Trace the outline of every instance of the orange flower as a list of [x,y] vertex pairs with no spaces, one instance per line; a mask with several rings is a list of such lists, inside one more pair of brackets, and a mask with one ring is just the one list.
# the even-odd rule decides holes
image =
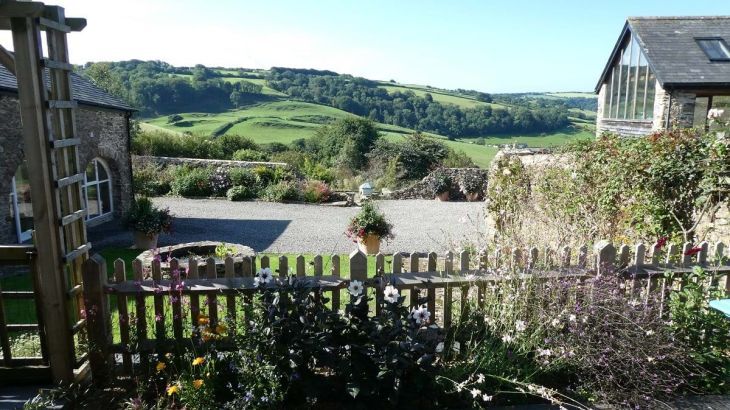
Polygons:
[[198,318],[198,325],[205,326],[203,325],[208,325],[210,321],[209,320],[208,316],[204,315],[199,315]]
[[227,331],[227,327],[224,325],[220,324],[218,325],[217,325],[215,329],[216,333],[221,334],[225,333]]
[[202,357],[197,357],[192,361],[192,365],[195,366],[197,366],[204,363],[205,361],[206,360]]
[[197,379],[193,381],[193,386],[196,390],[201,388],[202,387],[204,383],[202,379]]
[[158,362],[156,366],[156,371],[159,372],[163,371],[166,367],[166,364],[163,362]]
[[179,385],[175,384],[176,385],[172,385],[167,388],[167,395],[170,396],[174,394],[181,392],[179,391],[181,390]]

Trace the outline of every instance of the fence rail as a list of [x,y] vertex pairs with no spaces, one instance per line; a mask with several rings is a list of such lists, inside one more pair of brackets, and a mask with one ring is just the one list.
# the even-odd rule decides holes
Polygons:
[[[344,276],[339,254],[327,258],[317,254],[309,261],[302,255],[292,258],[282,256],[273,261],[268,256],[243,258],[243,263],[236,263],[230,256],[221,261],[225,268],[218,274],[215,259],[190,258],[186,269],[180,268],[180,260],[171,259],[169,273],[164,275],[160,260],[154,260],[148,268],[138,259],[132,262],[132,278],[128,280],[124,260],[114,261],[112,281],[108,280],[105,261],[97,255],[86,263],[84,281],[92,367],[95,377],[109,373],[114,354],[120,356],[123,373],[131,373],[137,354],[143,362],[148,354],[173,350],[179,345],[190,345],[192,330],[201,314],[205,314],[212,326],[223,321],[233,326],[248,314],[245,307],[251,305],[254,293],[259,291],[254,282],[257,269],[268,268],[275,262],[280,279],[292,275],[313,288],[318,288],[330,299],[329,306],[334,310],[340,310],[343,292],[352,280],[361,280],[369,294],[381,299],[383,293],[374,291],[388,283],[397,288],[411,307],[424,304],[445,329],[451,325],[455,312],[463,309],[470,303],[482,304],[487,289],[495,289],[502,281],[566,279],[584,281],[598,274],[616,274],[630,286],[626,287],[635,293],[642,289],[668,291],[683,286],[684,281],[667,280],[664,275],[669,270],[677,279],[691,271],[692,266],[699,265],[714,273],[714,281],[730,293],[729,267],[723,243],[714,244],[711,253],[709,244],[703,243],[696,247],[658,244],[615,247],[605,243],[592,249],[582,245],[574,252],[568,247],[559,250],[515,249],[499,249],[476,258],[466,251],[456,255],[450,252],[440,257],[435,253],[398,253],[391,255],[378,254],[370,261],[375,264],[368,275],[368,257],[356,251],[349,255]],[[116,307],[116,311],[110,308],[110,300]]]

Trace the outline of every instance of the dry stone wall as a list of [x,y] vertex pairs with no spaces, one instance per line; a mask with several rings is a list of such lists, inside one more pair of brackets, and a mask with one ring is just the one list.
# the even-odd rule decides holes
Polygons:
[[[392,192],[387,199],[435,199],[431,187],[434,181],[434,176],[439,172],[446,174],[452,181],[449,198],[452,200],[466,200],[465,196],[460,187],[463,180],[470,177],[477,177],[481,178],[485,181],[484,188],[486,190],[487,179],[489,170],[476,168],[445,168],[431,173],[418,182],[406,188]],[[480,195],[480,199],[483,199],[483,195]]]

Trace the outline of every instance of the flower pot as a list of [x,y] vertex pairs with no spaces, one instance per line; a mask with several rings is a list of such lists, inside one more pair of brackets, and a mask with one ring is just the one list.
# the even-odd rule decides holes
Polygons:
[[479,193],[477,192],[473,192],[475,193],[465,193],[465,198],[466,196],[467,201],[471,202],[475,202],[479,200]]
[[441,193],[436,195],[436,199],[439,201],[449,201],[449,198],[450,196],[448,191]]
[[159,234],[155,234],[151,236],[139,231],[134,231],[134,245],[135,249],[141,249],[148,250],[157,248],[157,245]]
[[378,253],[380,249],[380,238],[376,235],[369,234],[362,238],[358,239],[358,246],[360,250],[364,253],[368,255],[373,255]]

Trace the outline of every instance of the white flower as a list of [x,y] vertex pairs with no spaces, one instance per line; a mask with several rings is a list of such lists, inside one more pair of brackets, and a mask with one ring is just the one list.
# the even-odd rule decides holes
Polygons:
[[387,302],[391,303],[395,303],[397,302],[399,297],[399,293],[397,289],[391,285],[388,285],[384,290],[384,298]]
[[488,402],[492,400],[493,396],[492,396],[485,394],[482,397],[483,401]]
[[510,176],[512,173],[509,168],[504,168],[502,172],[503,175],[506,176]]
[[255,278],[259,279],[259,283],[267,284],[273,281],[274,280],[272,272],[270,268],[262,268],[264,269],[260,269],[257,273],[257,277]]
[[348,288],[348,292],[353,296],[357,297],[363,293],[363,285],[362,281],[354,280],[352,280]]
[[554,327],[559,327],[560,323],[560,320],[557,318],[556,318],[551,321],[551,325]]
[[479,373],[477,376],[477,383],[481,383],[480,384],[485,382],[485,376],[483,374]]
[[722,109],[713,108],[708,111],[707,118],[710,120],[718,119],[719,118],[724,114],[724,110]]
[[649,356],[647,357],[647,361],[651,363],[652,362],[655,360],[653,357]]
[[550,349],[538,349],[537,351],[537,355],[540,356],[548,356],[548,357],[552,355],[552,353]]
[[521,320],[517,320],[515,323],[515,328],[517,332],[521,332],[525,330],[526,328],[526,324],[525,322]]
[[255,287],[259,287],[262,283],[261,279],[257,276],[254,279],[253,283]]
[[575,322],[577,318],[575,314],[571,314],[570,316],[569,314],[569,319],[571,322]]
[[507,334],[506,334],[502,336],[502,342],[507,343],[509,343],[513,341],[513,337],[511,335]]
[[654,331],[652,330],[648,330],[644,333],[648,336],[650,336],[654,334]]
[[473,397],[474,398],[479,397],[477,396],[481,395],[481,391],[479,389],[473,388],[471,391],[471,393]]
[[430,313],[425,306],[421,306],[419,309],[413,308],[412,312],[411,313],[411,318],[415,320],[417,324],[423,324],[428,323],[428,322],[430,318]]

